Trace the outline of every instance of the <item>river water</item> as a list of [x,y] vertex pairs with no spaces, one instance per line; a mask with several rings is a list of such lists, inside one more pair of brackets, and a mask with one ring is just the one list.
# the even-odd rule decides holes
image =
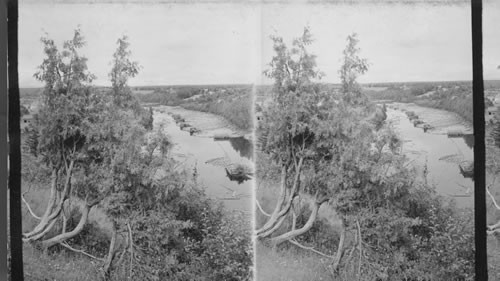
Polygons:
[[[250,212],[252,208],[251,200],[253,179],[242,182],[230,180],[223,166],[213,164],[213,159],[224,158],[226,162],[238,163],[253,167],[253,147],[249,137],[249,133],[239,131],[230,124],[223,118],[212,114],[187,110],[178,107],[160,106],[154,106],[154,126],[156,130],[162,123],[165,132],[174,144],[172,155],[182,163],[183,167],[191,171],[196,167],[198,174],[198,182],[205,187],[208,196],[221,200],[228,209]],[[471,126],[457,115],[447,111],[419,106],[414,104],[390,103],[387,108],[387,120],[403,140],[403,152],[420,175],[427,165],[427,181],[434,186],[439,194],[455,198],[460,207],[473,207],[473,181],[461,174],[458,164],[463,161],[473,161],[473,140]],[[189,131],[181,130],[169,113],[179,114],[190,124],[201,130],[200,134],[190,135]],[[415,127],[406,115],[404,111],[414,111],[422,121],[434,127],[425,133],[420,125]],[[451,130],[457,130],[468,133],[465,137],[449,138],[446,133]],[[212,137],[223,134],[232,137],[225,140],[216,140]]]
[[[473,161],[473,139],[471,126],[456,114],[447,111],[419,106],[414,104],[396,103],[389,103],[387,109],[387,120],[403,140],[403,150],[418,172],[422,175],[426,163],[428,174],[427,179],[428,183],[433,184],[439,194],[455,198],[459,207],[473,207],[473,189],[474,185],[472,180],[463,176],[460,171],[458,164],[463,161]],[[421,126],[415,127],[404,111],[412,111],[419,116],[419,119],[434,127],[425,132]],[[468,133],[465,137],[449,138],[447,132],[451,130],[460,131]]]
[[[247,212],[251,211],[252,179],[240,183],[229,179],[223,166],[213,164],[213,160],[217,158],[224,158],[226,162],[237,163],[253,167],[253,147],[250,140],[241,136],[246,134],[237,130],[223,118],[212,114],[182,109],[178,107],[160,106],[153,107],[154,128],[158,129],[161,123],[165,132],[173,143],[172,156],[181,163],[183,167],[191,171],[196,167],[198,175],[198,183],[204,186],[208,196],[221,200],[227,209]],[[189,131],[181,130],[169,113],[180,114],[190,124],[201,130],[200,134],[190,135]],[[222,135],[233,136],[226,140],[214,140],[214,135]]]

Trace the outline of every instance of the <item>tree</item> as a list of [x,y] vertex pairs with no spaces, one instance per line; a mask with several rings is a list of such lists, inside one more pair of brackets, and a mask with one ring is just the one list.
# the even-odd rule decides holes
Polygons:
[[[39,71],[34,76],[39,80],[45,82],[45,86],[42,96],[42,105],[39,112],[34,118],[31,127],[31,144],[32,152],[41,157],[41,161],[51,170],[51,186],[50,197],[46,209],[37,226],[32,230],[23,234],[23,241],[30,241],[41,240],[53,227],[55,223],[60,217],[65,203],[69,198],[72,191],[72,185],[75,171],[81,167],[80,162],[82,153],[85,149],[86,133],[91,127],[89,121],[97,116],[100,99],[92,92],[89,85],[94,77],[87,69],[87,59],[78,53],[79,49],[84,46],[85,42],[81,32],[77,28],[72,39],[64,42],[62,51],[58,50],[53,40],[43,37],[41,40],[44,46],[44,51],[47,57],[39,67]],[[72,237],[78,233],[86,222],[88,211],[98,203],[94,198],[86,197],[82,211],[81,221],[73,231],[62,233],[52,238],[43,240],[44,247],[48,247]]]
[[[313,41],[307,27],[301,38],[294,40],[292,49],[288,50],[280,37],[272,37],[276,54],[271,63],[271,69],[265,73],[275,79],[273,103],[265,113],[266,125],[262,130],[273,133],[266,136],[263,150],[270,155],[273,160],[278,162],[281,168],[281,190],[278,202],[268,221],[256,231],[259,238],[270,237],[280,227],[291,210],[295,198],[302,193],[310,194],[315,202],[309,220],[301,229],[295,229],[271,239],[276,244],[280,244],[306,232],[312,225],[316,218],[319,207],[333,197],[338,187],[330,184],[338,181],[342,168],[342,161],[348,161],[354,156],[346,154],[363,151],[370,151],[369,147],[373,138],[370,125],[360,117],[366,117],[361,110],[353,110],[336,98],[332,93],[320,92],[318,86],[313,83],[313,79],[321,77],[320,71],[316,70],[315,56],[308,53],[305,47]],[[351,80],[349,85],[356,85],[355,80]],[[330,172],[323,167],[331,167]]]
[[117,40],[117,49],[113,55],[113,66],[109,74],[111,80],[113,92],[113,100],[116,105],[127,107],[134,105],[131,91],[128,85],[128,80],[136,76],[140,68],[138,63],[130,60],[131,51],[128,49],[130,45],[127,35]]
[[[309,29],[305,28],[301,37],[293,41],[292,47],[289,51],[281,37],[272,37],[276,54],[273,58],[270,65],[271,69],[264,73],[275,80],[273,91],[273,103],[268,111],[264,112],[267,126],[261,128],[265,135],[263,139],[262,148],[280,166],[281,172],[280,194],[276,205],[268,221],[257,230],[257,236],[262,239],[274,233],[281,225],[290,211],[294,198],[298,195],[299,187],[299,179],[303,169],[304,159],[307,155],[307,151],[310,147],[313,136],[308,127],[312,117],[310,111],[315,109],[310,107],[314,99],[320,101],[318,94],[313,86],[311,79],[321,75],[315,68],[315,57],[307,53],[306,46],[313,42]],[[324,203],[323,198],[316,198]],[[277,244],[282,243],[280,238]]]
[[[129,59],[117,54],[126,53],[126,40],[120,40],[115,58],[120,57],[114,67],[113,90],[108,92],[98,91],[90,85],[93,77],[87,70],[86,59],[79,54],[79,50],[85,43],[80,31],[76,30],[73,39],[65,42],[61,52],[51,39],[42,38],[46,58],[35,76],[45,83],[42,106],[31,125],[27,142],[36,161],[43,164],[35,167],[34,175],[47,174],[51,175],[49,200],[44,214],[38,217],[25,201],[31,215],[40,221],[33,229],[23,235],[23,241],[40,243],[46,249],[58,245],[102,261],[106,279],[125,278],[136,280],[192,280],[199,277],[192,274],[212,259],[219,237],[223,236],[234,242],[231,249],[222,248],[219,253],[231,255],[204,269],[203,275],[210,279],[243,278],[248,275],[251,258],[250,240],[247,234],[234,231],[232,221],[224,221],[225,215],[204,193],[186,171],[177,169],[179,164],[169,156],[171,142],[161,126],[152,132],[152,107],[145,126],[143,120],[137,116],[137,108],[142,108],[131,94],[126,82],[128,75],[135,72],[125,67],[116,67]],[[107,254],[101,259],[85,251],[86,245],[79,245],[80,249],[76,249],[67,243],[92,239],[88,218],[90,210],[99,207],[112,222],[112,231],[108,249],[99,249],[99,255]],[[69,209],[71,199],[81,205],[79,215]],[[39,180],[38,185],[49,184],[43,180]],[[78,219],[78,223],[73,223],[74,213]]]
[[[309,30],[305,29],[303,36],[293,42],[292,49],[288,49],[281,38],[273,37],[276,54],[271,63],[271,70],[265,72],[276,81],[273,90],[272,103],[263,110],[265,120],[259,129],[262,150],[277,166],[279,177],[279,194],[274,209],[256,231],[257,239],[267,239],[274,247],[286,242],[311,250],[299,242],[300,237],[309,232],[317,221],[319,208],[324,205],[334,211],[340,220],[339,238],[335,255],[320,254],[331,258],[333,271],[349,273],[351,279],[376,278],[383,280],[397,280],[407,278],[419,278],[428,260],[438,261],[440,254],[425,246],[430,236],[437,239],[435,245],[446,246],[445,237],[459,235],[455,228],[444,228],[442,219],[453,212],[443,212],[442,202],[431,196],[433,190],[415,180],[415,175],[406,165],[406,158],[401,153],[401,141],[388,125],[378,122],[384,110],[364,100],[355,78],[366,69],[349,61],[340,71],[345,89],[338,95],[321,89],[313,80],[317,75],[314,56],[308,54],[305,46],[311,42]],[[459,261],[463,263],[466,272],[471,273],[470,248],[463,247]],[[350,37],[345,54],[352,54],[357,41]],[[433,206],[440,220],[432,219],[432,215],[423,212]],[[456,264],[440,263],[446,266],[441,277],[447,275]],[[300,201],[310,201],[309,210],[300,207]],[[473,235],[463,235],[464,246]],[[425,249],[428,256],[418,255],[418,249]],[[427,206],[427,201],[435,204]],[[447,253],[450,258],[454,253]]]
[[344,95],[344,100],[350,103],[366,103],[366,98],[361,92],[361,88],[357,81],[358,77],[363,74],[368,70],[368,63],[366,59],[358,57],[360,50],[357,46],[359,42],[356,32],[347,37],[347,44],[346,48],[343,52],[344,57],[343,59],[343,63],[339,72],[341,78],[342,88],[342,92]]

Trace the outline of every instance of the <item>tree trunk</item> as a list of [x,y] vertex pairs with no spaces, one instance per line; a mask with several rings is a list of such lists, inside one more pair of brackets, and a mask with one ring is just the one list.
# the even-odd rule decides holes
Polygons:
[[23,241],[32,241],[37,240],[43,237],[53,227],[55,222],[60,215],[63,208],[65,202],[68,197],[71,186],[71,180],[72,172],[74,165],[74,160],[71,160],[70,164],[66,172],[67,172],[63,190],[59,197],[57,195],[58,169],[53,168],[52,173],[51,187],[51,191],[49,201],[46,210],[39,223],[31,232],[23,234],[24,238]]
[[85,225],[87,221],[89,212],[91,207],[89,205],[85,204],[84,204],[80,220],[78,224],[72,231],[60,234],[56,236],[46,240],[42,242],[42,246],[45,248],[49,248],[66,240],[74,237],[80,233]]
[[38,234],[44,230],[49,224],[49,217],[55,204],[56,198],[57,184],[58,170],[55,168],[52,169],[51,180],[51,188],[49,200],[45,212],[41,218],[41,219],[37,226],[31,231],[22,235],[26,239]]
[[286,216],[282,216],[274,225],[273,227],[263,232],[258,233],[257,237],[260,238],[265,238],[269,236],[273,233],[282,225],[286,218]]
[[281,172],[280,190],[280,194],[274,210],[269,219],[261,228],[256,231],[258,233],[265,231],[271,227],[278,220],[277,216],[285,199],[286,195],[286,180],[287,166],[283,164]]
[[275,247],[282,243],[286,241],[294,238],[303,234],[309,230],[313,225],[317,217],[318,212],[320,207],[322,203],[316,202],[314,202],[312,208],[311,213],[306,223],[302,228],[293,230],[278,236],[271,239],[271,241],[274,247]]
[[110,275],[112,262],[114,258],[116,252],[115,250],[115,246],[117,235],[117,231],[115,225],[115,224],[113,221],[112,228],[113,228],[112,231],[113,231],[112,235],[109,249],[104,268],[104,271],[105,279],[108,280]]
[[338,271],[338,269],[343,253],[344,244],[345,238],[345,231],[346,233],[345,226],[345,222],[343,218],[341,220],[341,233],[337,251],[335,259],[333,266],[334,271]]
[[[281,224],[282,224],[285,217],[289,212],[293,201],[295,197],[299,186],[301,169],[303,161],[303,158],[300,158],[299,162],[296,168],[294,180],[288,199],[286,201],[286,168],[284,165],[282,172],[282,176],[281,181],[282,185],[282,189],[278,203],[270,218],[263,227],[256,231],[258,237],[261,238],[268,236],[278,229]],[[283,206],[284,202],[286,204]]]

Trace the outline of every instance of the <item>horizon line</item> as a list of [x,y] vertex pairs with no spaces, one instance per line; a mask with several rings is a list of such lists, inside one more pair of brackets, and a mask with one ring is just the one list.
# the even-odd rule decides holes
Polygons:
[[[156,84],[134,85],[129,85],[130,88],[147,87],[176,87],[199,86],[236,86],[272,86],[274,83],[228,83],[198,84]],[[417,83],[439,83],[462,82],[472,82],[472,78],[471,80],[425,80],[403,81],[393,81],[371,82],[367,82],[359,83],[360,85],[375,84],[394,84]],[[340,85],[342,83],[336,82],[319,82],[321,81],[315,83],[324,84]],[[28,89],[43,88],[43,86],[36,86],[22,87],[21,85],[20,89]],[[91,86],[102,88],[109,88],[112,86],[104,85],[93,85]],[[485,79],[484,82],[490,81],[500,81],[500,79]]]

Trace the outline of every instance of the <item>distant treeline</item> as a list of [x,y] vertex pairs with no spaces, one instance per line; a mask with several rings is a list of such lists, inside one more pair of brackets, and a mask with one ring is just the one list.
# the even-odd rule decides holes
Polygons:
[[224,117],[239,128],[245,130],[252,129],[252,96],[250,91],[246,93],[240,94],[233,96],[226,95],[226,97],[222,96],[214,97],[208,97],[206,100],[193,102],[184,103],[181,106],[187,109],[213,113]]
[[[388,88],[379,91],[373,90],[365,90],[365,93],[371,98],[375,100],[390,100],[400,102],[412,102],[419,105],[429,107],[446,110],[456,113],[469,122],[473,122],[472,87],[471,82],[461,82],[441,82],[417,83],[409,84],[401,83],[384,85]],[[486,106],[490,105],[491,101],[487,99],[485,101]],[[379,85],[377,87],[383,87]]]
[[20,98],[29,99],[33,99],[37,98],[42,94],[43,90],[43,88],[20,88]]
[[[218,86],[178,86],[154,88],[148,89],[154,91],[150,93],[136,94],[137,98],[143,103],[155,103],[172,106],[179,106],[188,109],[211,113],[222,116],[241,129],[246,130],[252,128],[252,87],[249,85],[236,85]],[[139,90],[145,90],[144,88]]]
[[416,100],[415,103],[422,106],[431,107],[435,108],[442,109],[456,113],[466,120],[471,123],[473,122],[473,110],[472,95],[472,91],[468,91],[464,92],[459,90],[452,90],[445,92],[439,91],[434,95],[429,98]]

